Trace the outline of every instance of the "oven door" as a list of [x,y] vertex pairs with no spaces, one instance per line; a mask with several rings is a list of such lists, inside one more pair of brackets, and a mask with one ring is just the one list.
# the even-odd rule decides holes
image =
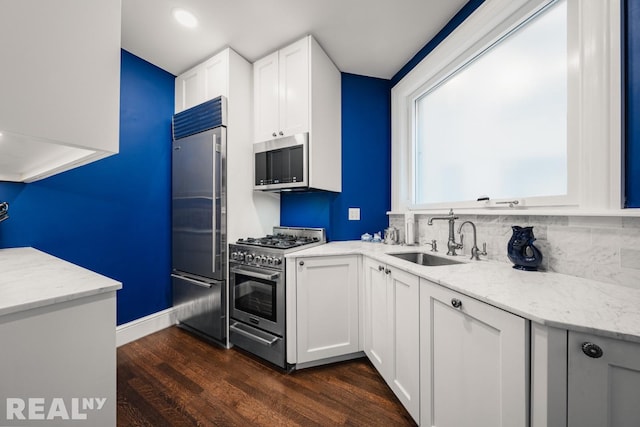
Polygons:
[[231,317],[234,319],[280,336],[284,336],[284,325],[285,307],[284,272],[265,268],[260,268],[230,263]]

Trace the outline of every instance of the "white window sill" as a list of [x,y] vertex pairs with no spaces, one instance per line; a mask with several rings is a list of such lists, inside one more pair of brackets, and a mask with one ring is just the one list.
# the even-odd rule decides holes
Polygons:
[[[498,216],[570,216],[595,217],[640,217],[640,209],[636,208],[612,210],[593,210],[538,208],[486,208],[482,209],[476,208],[454,208],[454,213],[458,215],[475,215]],[[418,215],[435,215],[448,214],[450,209],[425,209],[421,210],[397,211],[388,211],[386,215],[404,215],[408,212]]]

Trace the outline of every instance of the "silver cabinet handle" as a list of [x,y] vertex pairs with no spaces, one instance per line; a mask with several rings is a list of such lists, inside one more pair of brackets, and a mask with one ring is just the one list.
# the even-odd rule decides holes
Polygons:
[[304,261],[299,261],[299,265],[302,266],[304,266]]
[[276,137],[277,135],[276,131],[275,133],[274,131],[272,134],[273,137]]
[[379,264],[378,269],[379,271],[383,271],[385,268],[384,266],[380,265]]
[[456,298],[452,298],[451,301],[451,305],[455,308],[460,308],[462,305],[462,301]]
[[390,274],[391,272],[391,270],[389,269],[385,269],[385,274]]
[[584,354],[592,358],[599,358],[603,356],[603,351],[601,347],[596,344],[589,342],[584,342],[581,347]]
[[279,131],[279,135],[282,136],[284,135],[283,131]]

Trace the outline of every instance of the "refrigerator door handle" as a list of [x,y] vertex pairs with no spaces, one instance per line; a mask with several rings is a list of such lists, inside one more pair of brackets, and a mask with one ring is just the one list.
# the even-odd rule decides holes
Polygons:
[[192,279],[185,276],[178,275],[173,273],[172,272],[171,277],[182,280],[201,287],[208,288],[212,288],[214,284],[212,283],[203,282]]
[[217,203],[216,196],[216,183],[217,179],[216,161],[216,157],[218,152],[217,147],[217,142],[216,133],[212,133],[212,137],[213,151],[212,174],[213,179],[212,196],[212,251],[211,255],[212,257],[212,272],[215,273],[216,271],[216,258],[217,250],[216,246],[217,224],[216,207]]

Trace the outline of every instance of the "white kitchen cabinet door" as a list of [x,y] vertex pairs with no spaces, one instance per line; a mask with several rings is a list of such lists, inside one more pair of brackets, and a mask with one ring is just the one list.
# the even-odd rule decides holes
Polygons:
[[309,131],[310,94],[310,75],[309,38],[306,37],[255,62],[254,67],[254,88],[255,142],[258,142]]
[[420,392],[419,371],[420,367],[419,330],[420,325],[419,320],[420,311],[419,302],[419,277],[388,266],[389,299],[388,322],[390,330],[390,368],[387,381],[394,393],[414,419],[419,422],[420,404],[419,396]]
[[297,363],[304,363],[359,352],[359,319],[358,284],[359,255],[352,256],[341,256],[296,258],[297,320]]
[[200,72],[200,68],[196,67],[176,77],[175,84],[175,112],[177,113],[199,104],[205,100],[203,87],[204,85],[204,75]]
[[305,38],[284,48],[279,51],[279,127],[278,136],[287,136],[309,131],[310,77],[309,38]]
[[364,351],[373,365],[383,377],[389,377],[390,364],[387,360],[390,350],[388,311],[390,307],[388,303],[389,298],[388,294],[387,277],[384,264],[366,257],[364,260],[364,326]]
[[213,99],[219,96],[229,97],[228,89],[229,85],[228,83],[229,79],[228,74],[230,66],[229,65],[229,49],[225,49],[225,50],[206,61],[201,66],[201,74],[203,75],[204,87],[205,101]]
[[229,70],[229,61],[230,49],[226,49],[209,59],[176,77],[175,84],[175,112],[177,113],[222,95],[228,97],[229,78],[228,74]]
[[568,427],[640,427],[640,344],[569,331],[568,352]]
[[528,380],[529,376],[528,325],[525,319],[425,280],[421,278],[420,303],[420,355],[421,425],[443,427],[524,427],[528,425]]
[[278,52],[275,52],[257,61],[253,64],[254,84],[254,115],[255,129],[254,142],[269,140],[278,136],[279,120],[279,69],[278,71],[279,60]]
[[418,422],[420,407],[419,395],[420,389],[419,378],[419,278],[413,275],[365,257],[364,266],[364,350],[369,359],[414,419]]

